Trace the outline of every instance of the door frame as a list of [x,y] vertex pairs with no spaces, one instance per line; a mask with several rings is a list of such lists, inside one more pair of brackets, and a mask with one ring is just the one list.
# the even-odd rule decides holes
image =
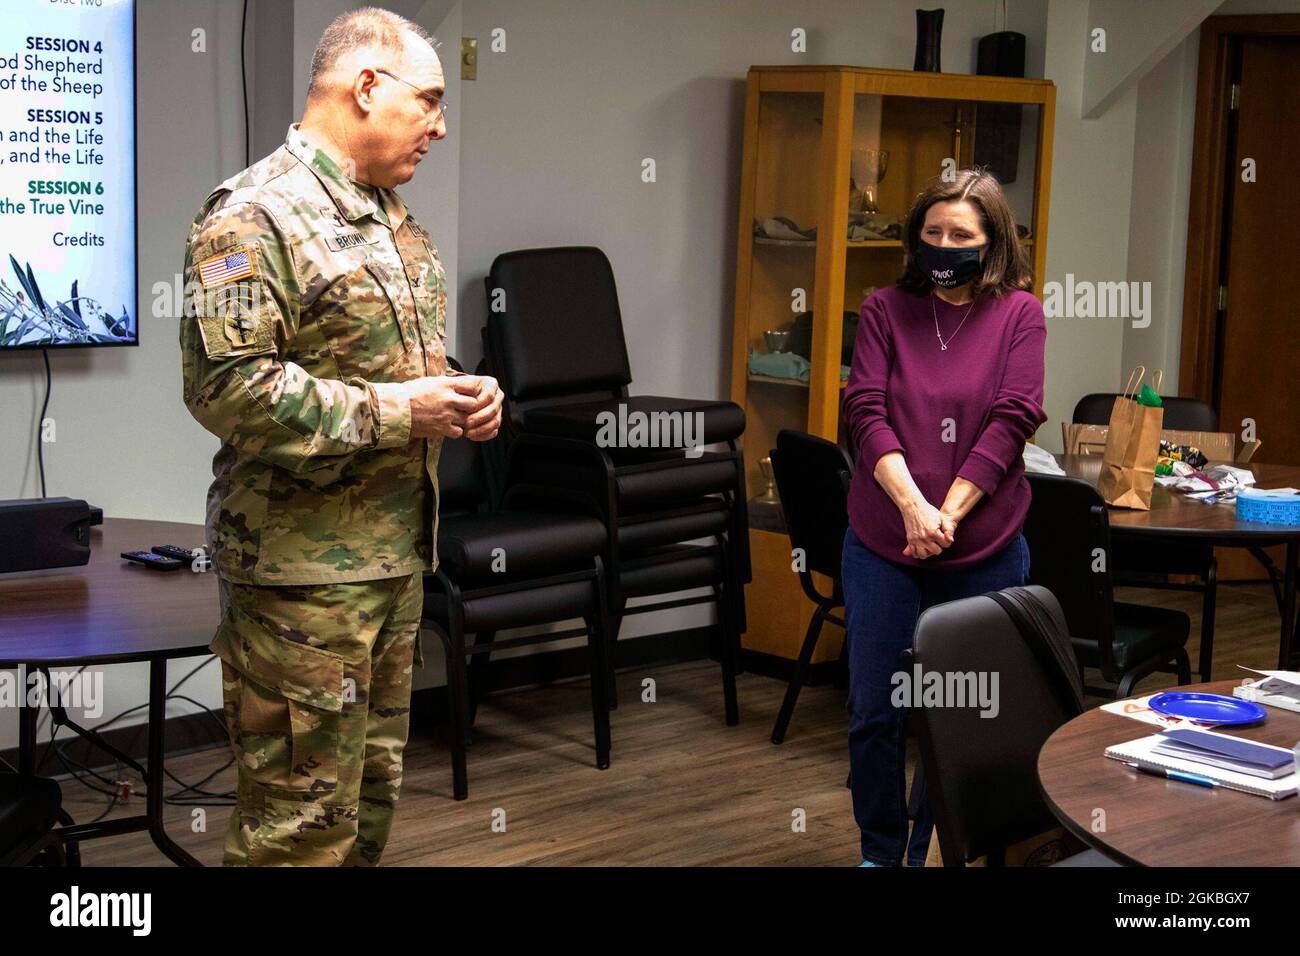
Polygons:
[[1234,43],[1246,37],[1300,37],[1300,14],[1210,16],[1201,24],[1185,269],[1179,388],[1180,394],[1214,404],[1214,373],[1222,244],[1224,240],[1227,149]]

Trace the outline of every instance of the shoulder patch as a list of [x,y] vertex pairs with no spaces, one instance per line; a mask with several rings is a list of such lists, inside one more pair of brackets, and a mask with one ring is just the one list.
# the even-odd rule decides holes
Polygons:
[[256,274],[257,251],[255,244],[244,244],[200,262],[194,267],[204,289],[251,277]]

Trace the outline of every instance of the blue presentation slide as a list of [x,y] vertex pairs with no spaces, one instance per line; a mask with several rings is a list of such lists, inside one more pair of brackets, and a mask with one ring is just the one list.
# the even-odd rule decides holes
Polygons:
[[134,0],[4,0],[0,5],[0,348],[133,344],[137,343]]

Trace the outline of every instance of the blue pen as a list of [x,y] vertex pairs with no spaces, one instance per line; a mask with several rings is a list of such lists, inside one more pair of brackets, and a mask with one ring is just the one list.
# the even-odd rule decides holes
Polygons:
[[1148,768],[1138,764],[1129,762],[1125,765],[1139,772],[1154,776],[1185,782],[1199,786],[1210,788],[1214,788],[1218,785],[1210,778],[1182,771]]

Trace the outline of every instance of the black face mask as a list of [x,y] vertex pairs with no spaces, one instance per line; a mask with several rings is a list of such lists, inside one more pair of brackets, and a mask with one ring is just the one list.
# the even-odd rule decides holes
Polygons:
[[954,288],[965,284],[979,276],[982,270],[981,254],[987,245],[960,248],[942,247],[920,240],[915,255],[917,266],[935,285],[945,288]]

